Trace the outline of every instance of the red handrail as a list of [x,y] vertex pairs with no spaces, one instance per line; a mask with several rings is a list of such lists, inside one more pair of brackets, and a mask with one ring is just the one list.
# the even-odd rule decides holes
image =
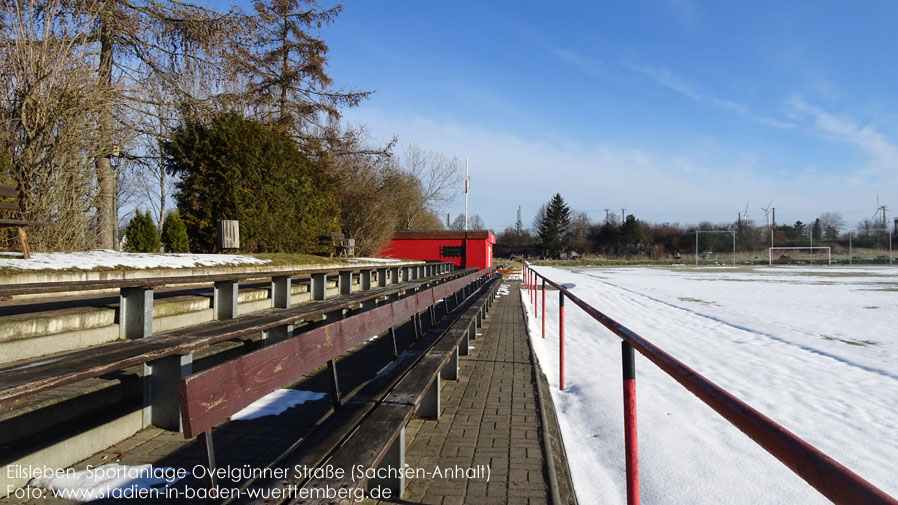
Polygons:
[[[525,269],[529,269],[534,278],[540,278],[560,291],[560,297],[566,297],[592,317],[660,368],[751,439],[775,457],[829,500],[838,505],[898,505],[898,501],[771,419],[692,369],[649,341],[593,307],[560,285],[540,274],[525,263]],[[635,416],[633,422],[633,440],[635,452]],[[636,501],[627,503],[638,503],[638,487],[636,487]],[[628,475],[628,495],[631,477]]]

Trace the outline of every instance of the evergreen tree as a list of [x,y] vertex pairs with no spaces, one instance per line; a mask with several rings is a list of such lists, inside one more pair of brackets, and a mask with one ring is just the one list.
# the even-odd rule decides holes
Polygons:
[[173,139],[164,145],[168,173],[178,176],[175,195],[180,216],[188,230],[191,251],[211,251],[216,240],[216,220],[240,220],[241,249],[250,252],[315,252],[318,248],[319,237],[339,228],[339,201],[333,179],[319,166],[311,162],[299,149],[296,143],[279,128],[246,119],[233,112],[218,115],[209,125],[189,122],[177,130]]
[[564,201],[560,194],[557,193],[545,206],[544,214],[538,225],[538,234],[549,257],[558,258],[567,246],[569,241],[570,229],[571,211]]
[[126,230],[126,250],[130,252],[158,252],[160,245],[157,228],[154,223],[149,211],[145,213],[138,209],[129,224]]
[[174,212],[169,212],[164,220],[162,228],[162,242],[166,252],[189,252],[189,243],[186,228],[178,213]]
[[332,7],[321,7],[316,0],[254,0],[253,5],[255,12],[254,37],[251,44],[237,47],[234,63],[239,75],[247,81],[246,99],[257,112],[256,118],[266,124],[278,124],[294,138],[307,139],[311,130],[321,126],[322,117],[339,118],[339,108],[356,106],[371,93],[366,91],[335,89],[327,70],[328,47],[319,34],[322,28],[332,23],[342,10],[342,3]]

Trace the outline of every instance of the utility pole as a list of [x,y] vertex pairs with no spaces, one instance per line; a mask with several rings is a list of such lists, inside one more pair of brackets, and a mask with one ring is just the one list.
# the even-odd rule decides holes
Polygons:
[[621,208],[621,224],[623,224],[625,220],[625,208]]
[[607,223],[609,219],[609,210],[611,209],[606,208],[604,209],[606,214],[605,222]]

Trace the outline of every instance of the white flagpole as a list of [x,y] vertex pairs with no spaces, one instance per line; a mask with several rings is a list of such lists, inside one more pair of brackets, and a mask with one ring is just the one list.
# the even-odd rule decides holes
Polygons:
[[468,164],[468,160],[466,157],[465,180],[465,231],[469,230],[468,229],[468,199],[469,185]]

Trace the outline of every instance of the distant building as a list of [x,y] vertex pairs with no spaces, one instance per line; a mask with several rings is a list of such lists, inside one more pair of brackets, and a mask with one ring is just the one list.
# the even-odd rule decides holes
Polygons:
[[451,262],[461,268],[475,267],[479,269],[488,268],[493,265],[492,258],[493,246],[496,242],[495,236],[489,231],[415,231],[411,232],[395,232],[383,256],[393,258],[441,261]]

